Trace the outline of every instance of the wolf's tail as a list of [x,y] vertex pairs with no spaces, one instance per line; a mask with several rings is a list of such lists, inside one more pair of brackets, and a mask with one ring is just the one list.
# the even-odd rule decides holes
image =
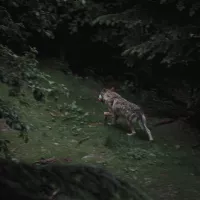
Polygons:
[[144,114],[144,113],[139,112],[138,115],[139,113],[139,121],[138,122],[141,128],[142,129],[146,132],[148,136],[150,141],[153,141],[153,138],[150,130],[147,126],[146,118]]

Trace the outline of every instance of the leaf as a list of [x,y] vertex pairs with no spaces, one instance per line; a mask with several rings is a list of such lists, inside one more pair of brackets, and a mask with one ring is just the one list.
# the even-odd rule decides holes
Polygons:
[[81,2],[84,6],[86,3],[86,1],[85,0],[81,0]]
[[76,101],[73,101],[71,105],[71,107],[72,109],[76,109],[77,108]]
[[49,88],[45,90],[48,92],[52,92],[53,90]]
[[40,15],[40,13],[39,12],[35,12],[35,15],[39,17]]
[[15,2],[12,2],[12,5],[17,8],[20,6]]
[[53,81],[48,81],[48,83],[51,85],[56,83]]
[[167,2],[167,0],[160,0],[160,4],[163,4]]
[[177,5],[177,9],[180,11],[183,11],[185,8],[185,6],[182,0],[181,0],[177,3],[176,7]]
[[197,3],[194,3],[190,9],[189,14],[190,17],[194,16],[196,12],[200,9],[200,2],[195,2]]
[[52,32],[48,30],[47,30],[43,32],[45,33],[45,35],[51,39],[54,39],[54,35],[53,32]]

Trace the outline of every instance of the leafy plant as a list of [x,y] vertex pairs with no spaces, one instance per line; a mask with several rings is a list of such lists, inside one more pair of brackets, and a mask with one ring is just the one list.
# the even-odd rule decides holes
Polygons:
[[[126,6],[127,3],[119,4],[123,9],[123,11],[112,14],[112,12],[106,15],[100,16],[93,21],[93,24],[106,25],[105,31],[107,39],[115,37],[119,37],[118,43],[124,50],[121,56],[144,58],[150,60],[154,59],[158,55],[162,55],[161,63],[165,63],[171,65],[178,63],[187,64],[196,61],[196,55],[199,50],[198,31],[200,27],[197,21],[198,17],[199,1],[190,2],[183,0],[181,1],[159,1],[161,2],[144,1],[129,3],[129,7]],[[183,15],[189,24],[181,25]],[[171,16],[166,17],[161,13],[163,12],[171,13]],[[185,9],[189,9],[188,16],[182,13]],[[159,10],[158,14],[154,11]],[[178,16],[175,21],[175,15]],[[173,9],[175,6],[177,10]]]
[[10,158],[10,152],[8,146],[8,145],[10,142],[11,141],[7,140],[0,139],[0,153],[1,153],[6,157],[4,158],[8,158],[6,159]]
[[22,134],[23,136],[23,133],[26,133],[28,129],[26,125],[22,122],[21,121],[18,115],[16,110],[13,105],[9,102],[6,102],[2,100],[0,100],[0,118],[4,118],[5,119],[7,124],[12,128],[20,131]]
[[[12,52],[11,50],[4,46],[0,45],[0,55],[5,64],[0,67],[0,75],[1,81],[15,87],[19,88],[19,92],[23,87],[29,86],[28,87],[32,88],[33,94],[36,89],[42,91],[40,92],[44,95],[49,95],[55,94],[53,95],[58,95],[61,93],[67,96],[69,95],[69,92],[67,88],[62,84],[57,84],[54,82],[50,80],[50,76],[41,71],[37,68],[38,62],[36,59],[37,50],[34,48],[30,48],[30,52],[25,52],[25,54],[21,56],[19,56]],[[47,88],[41,85],[45,83],[48,87]]]
[[62,105],[58,105],[58,108],[61,113],[63,113],[63,119],[64,121],[68,120],[73,119],[76,121],[78,121],[82,123],[82,124],[86,122],[86,118],[85,118],[88,114],[89,113],[84,113],[82,109],[77,105],[76,101],[74,101],[70,104],[65,103]]

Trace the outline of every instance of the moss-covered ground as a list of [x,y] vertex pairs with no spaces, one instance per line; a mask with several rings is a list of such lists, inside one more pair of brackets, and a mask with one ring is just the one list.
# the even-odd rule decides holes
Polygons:
[[[53,100],[49,100],[45,103],[38,102],[33,97],[31,91],[26,91],[26,95],[21,99],[8,96],[8,87],[4,84],[0,84],[0,90],[1,98],[12,103],[16,108],[22,120],[30,127],[29,134],[29,142],[25,143],[15,132],[5,132],[1,133],[1,138],[9,139],[11,143],[9,147],[13,155],[19,159],[28,162],[34,162],[38,160],[42,157],[47,158],[68,158],[73,163],[91,163],[103,166],[124,179],[138,183],[143,188],[155,199],[160,200],[196,200],[200,199],[200,163],[198,153],[193,151],[190,147],[193,139],[190,129],[184,128],[188,131],[181,132],[180,124],[176,123],[169,125],[164,125],[152,130],[155,141],[153,144],[138,136],[130,137],[125,134],[128,131],[112,126],[104,126],[103,121],[103,112],[106,111],[106,107],[97,101],[98,93],[102,88],[102,84],[95,82],[92,78],[82,79],[71,75],[67,75],[57,70],[48,68],[47,73],[51,75],[54,81],[65,84],[70,91],[69,98],[61,97],[56,104]],[[148,116],[148,122],[151,123],[154,119]],[[21,103],[26,101],[28,104]]]

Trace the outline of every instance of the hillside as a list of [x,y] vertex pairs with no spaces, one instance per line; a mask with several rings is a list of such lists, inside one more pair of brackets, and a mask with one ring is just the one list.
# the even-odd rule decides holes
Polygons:
[[[69,98],[65,97],[60,98],[57,103],[50,99],[45,103],[39,102],[35,100],[29,90],[25,91],[25,97],[10,97],[8,94],[8,86],[4,84],[0,83],[0,91],[2,100],[9,102],[15,107],[22,120],[28,125],[30,129],[28,133],[29,139],[27,144],[13,131],[5,131],[1,133],[1,138],[8,139],[12,142],[9,147],[14,157],[27,162],[33,162],[38,161],[41,157],[46,158],[64,158],[73,163],[91,163],[100,165],[105,167],[122,178],[132,182],[134,181],[138,183],[155,199],[171,199],[182,200],[186,199],[195,200],[200,199],[200,178],[199,180],[200,171],[199,167],[200,162],[197,158],[197,153],[192,151],[190,147],[193,141],[189,129],[184,126],[186,133],[182,133],[183,129],[180,128],[180,124],[176,123],[161,126],[152,130],[156,142],[150,143],[144,139],[139,134],[134,137],[128,137],[125,130],[115,127],[103,126],[103,112],[106,111],[106,107],[97,101],[98,93],[102,88],[102,84],[95,82],[92,78],[84,79],[71,75],[67,75],[55,69],[48,64],[48,69],[42,66],[55,82],[62,83],[69,89],[70,93]],[[150,124],[157,119],[147,116]]]

